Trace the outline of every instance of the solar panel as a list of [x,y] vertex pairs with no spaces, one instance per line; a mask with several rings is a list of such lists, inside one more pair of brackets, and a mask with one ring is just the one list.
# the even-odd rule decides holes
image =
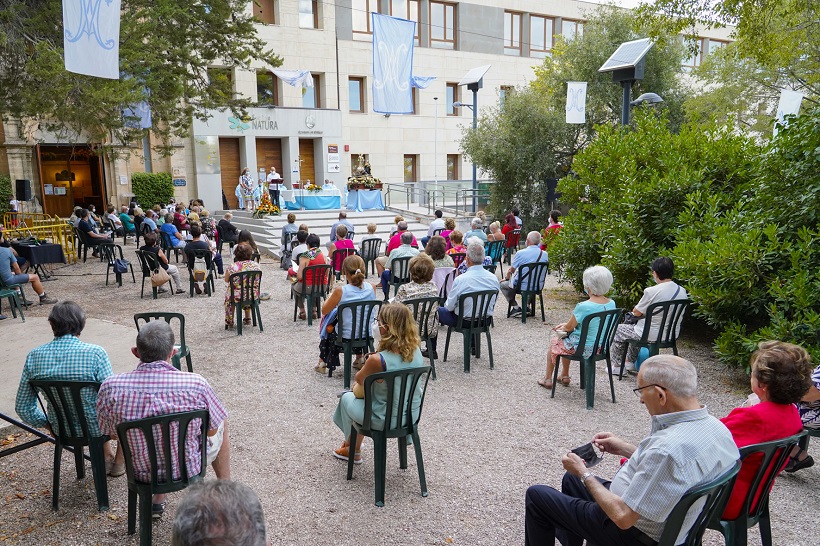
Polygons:
[[458,86],[461,86],[479,82],[491,67],[491,65],[486,65],[477,67],[470,70],[461,80],[458,84]]
[[650,38],[646,38],[623,43],[618,48],[602,66],[598,72],[609,72],[620,69],[634,67],[639,63],[651,48],[654,45]]

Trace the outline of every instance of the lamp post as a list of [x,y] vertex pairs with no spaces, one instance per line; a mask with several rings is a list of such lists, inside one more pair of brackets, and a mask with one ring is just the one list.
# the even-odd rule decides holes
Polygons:
[[[473,92],[473,104],[471,105],[466,103],[458,102],[453,103],[453,107],[464,107],[469,108],[472,112],[473,121],[472,122],[472,128],[474,132],[477,128],[477,88]],[[477,167],[475,162],[473,159],[472,168],[472,203],[473,213],[477,212]]]
[[434,181],[437,186],[437,103],[438,97],[433,97],[435,109],[434,132],[434,157],[433,161],[434,165]]
[[[471,69],[462,79],[458,85],[467,87],[467,89],[473,93],[473,100],[471,105],[458,102],[454,103],[453,107],[465,106],[471,109],[473,114],[473,132],[477,127],[477,91],[483,87],[483,78],[492,65],[486,65]],[[475,161],[473,161],[472,190],[472,203],[473,213],[477,212],[477,169]]]

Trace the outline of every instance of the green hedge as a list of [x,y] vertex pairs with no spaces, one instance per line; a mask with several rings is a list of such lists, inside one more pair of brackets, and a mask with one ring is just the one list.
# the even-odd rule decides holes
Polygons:
[[9,202],[13,195],[12,182],[10,176],[4,174],[0,174],[0,220],[2,219],[2,215],[9,211]]
[[132,188],[137,202],[143,209],[152,207],[157,204],[163,205],[169,203],[174,196],[174,188],[171,173],[134,173],[132,176]]

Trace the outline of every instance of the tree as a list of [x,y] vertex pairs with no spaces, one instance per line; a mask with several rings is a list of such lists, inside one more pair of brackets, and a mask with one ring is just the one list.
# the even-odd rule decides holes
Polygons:
[[228,108],[241,115],[249,100],[233,97],[230,80],[222,74],[209,80],[206,68],[215,65],[249,69],[255,61],[278,67],[282,60],[266,49],[265,43],[257,36],[253,18],[246,14],[246,0],[210,0],[187,2],[172,0],[122,0],[120,38],[120,79],[110,81],[64,71],[61,0],[0,0],[0,111],[4,116],[35,119],[46,129],[68,139],[83,135],[89,142],[102,143],[108,151],[143,138],[145,130],[134,127],[134,119],[123,119],[123,110],[144,101],[150,105],[153,123],[151,131],[165,152],[170,153],[170,139],[187,135],[194,117],[204,119],[209,109]]
[[[461,146],[466,155],[495,179],[490,207],[493,214],[499,216],[514,206],[520,209],[526,225],[546,224],[547,215],[545,179],[550,178],[560,179],[570,172],[574,156],[590,142],[598,124],[619,124],[621,116],[622,88],[612,81],[611,74],[600,74],[598,69],[621,43],[647,36],[631,11],[601,5],[595,12],[587,14],[583,35],[571,41],[558,40],[551,57],[535,70],[535,81],[506,95],[503,105],[482,110],[476,131],[464,127]],[[647,55],[645,77],[633,86],[633,95],[652,90],[665,98],[666,119],[674,126],[679,126],[683,118],[683,90],[678,77],[684,49],[676,42],[668,39],[664,44],[655,46]],[[564,121],[567,81],[588,81],[586,113],[588,121],[583,125],[569,125]]]

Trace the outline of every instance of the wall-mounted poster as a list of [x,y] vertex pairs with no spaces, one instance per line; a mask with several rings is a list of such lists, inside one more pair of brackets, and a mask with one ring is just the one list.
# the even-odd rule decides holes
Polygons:
[[221,168],[219,150],[219,140],[217,136],[200,136],[194,138],[196,169],[198,173],[207,174],[221,174]]
[[54,193],[53,184],[44,184],[44,194],[47,195],[53,195]]

